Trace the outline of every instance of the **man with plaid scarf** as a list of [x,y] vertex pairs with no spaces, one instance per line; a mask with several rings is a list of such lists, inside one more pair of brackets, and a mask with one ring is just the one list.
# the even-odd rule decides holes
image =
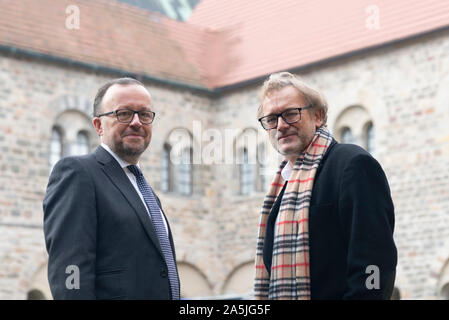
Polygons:
[[393,237],[394,221],[394,208],[387,179],[379,163],[366,151],[353,144],[338,144],[326,127],[327,105],[321,94],[288,72],[281,72],[270,76],[265,82],[262,91],[262,103],[258,112],[259,121],[268,134],[273,147],[285,158],[272,182],[262,206],[256,252],[256,273],[254,293],[257,299],[390,299],[394,284],[397,259],[397,252]]

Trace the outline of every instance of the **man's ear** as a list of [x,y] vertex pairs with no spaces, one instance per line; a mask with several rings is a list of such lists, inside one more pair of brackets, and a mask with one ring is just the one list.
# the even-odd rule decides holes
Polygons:
[[92,121],[92,122],[97,133],[100,137],[103,135],[103,129],[101,121],[102,120],[98,117],[94,117]]
[[316,127],[317,128],[321,127],[323,123],[323,111],[321,110],[315,110],[314,115],[314,116]]

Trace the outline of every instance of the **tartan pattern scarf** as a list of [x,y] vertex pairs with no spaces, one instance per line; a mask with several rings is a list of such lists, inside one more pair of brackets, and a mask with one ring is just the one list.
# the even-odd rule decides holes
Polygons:
[[261,212],[255,262],[256,272],[254,293],[256,299],[310,300],[310,292],[309,247],[308,218],[312,190],[315,174],[321,160],[332,141],[332,136],[326,127],[320,127],[316,132],[314,137],[304,153],[299,156],[293,167],[292,173],[285,190],[281,202],[275,227],[271,273],[267,272],[263,259],[263,252],[267,221],[270,212],[285,182],[280,173],[287,163],[287,159],[282,162],[265,198]]

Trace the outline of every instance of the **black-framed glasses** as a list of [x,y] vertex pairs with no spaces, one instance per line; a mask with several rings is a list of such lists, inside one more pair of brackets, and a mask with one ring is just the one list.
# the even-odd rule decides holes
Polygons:
[[288,124],[293,124],[301,120],[301,111],[303,110],[312,108],[312,106],[308,105],[307,106],[296,108],[291,108],[286,110],[281,113],[277,114],[272,114],[262,117],[258,119],[264,129],[267,130],[273,129],[277,127],[278,123],[278,118],[281,117]]
[[118,122],[125,123],[130,123],[134,117],[134,116],[137,112],[140,122],[143,124],[151,124],[153,121],[155,117],[155,112],[145,110],[137,111],[132,110],[128,109],[120,109],[113,111],[109,112],[98,115],[97,117],[107,116],[113,114],[115,114]]

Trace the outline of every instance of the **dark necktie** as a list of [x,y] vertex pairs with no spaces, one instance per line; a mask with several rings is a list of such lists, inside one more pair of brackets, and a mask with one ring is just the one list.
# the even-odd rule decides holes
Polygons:
[[167,266],[168,270],[168,274],[173,300],[180,300],[180,291],[176,266],[173,253],[163,220],[162,214],[159,206],[156,200],[156,198],[151,188],[145,179],[142,173],[138,167],[134,165],[130,165],[126,167],[136,176],[136,181],[139,189],[145,201],[147,207],[150,213],[151,219],[156,231]]

